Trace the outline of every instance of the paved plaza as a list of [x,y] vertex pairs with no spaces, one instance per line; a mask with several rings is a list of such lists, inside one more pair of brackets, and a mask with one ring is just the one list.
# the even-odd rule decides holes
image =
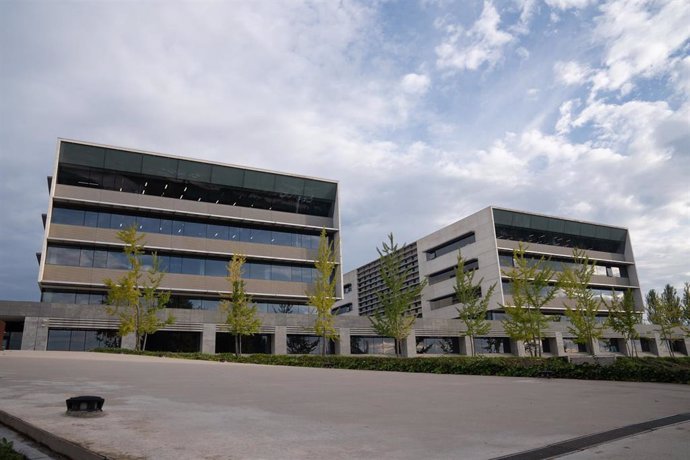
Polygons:
[[[0,351],[0,410],[111,458],[290,459],[323,458],[388,459],[484,459],[534,449],[565,440],[690,411],[690,385],[421,374],[320,369],[177,360],[164,358],[64,352]],[[690,424],[686,422],[633,436],[571,454],[570,458],[650,458],[685,458],[690,450]],[[105,397],[105,416],[94,418],[65,417],[65,399],[77,395],[97,395]]]

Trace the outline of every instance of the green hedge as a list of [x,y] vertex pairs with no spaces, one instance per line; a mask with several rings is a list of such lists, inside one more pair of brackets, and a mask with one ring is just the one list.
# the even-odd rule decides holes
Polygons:
[[562,358],[474,357],[429,357],[405,358],[358,356],[334,356],[266,355],[260,354],[243,356],[239,359],[232,354],[176,353],[164,352],[138,352],[122,349],[98,349],[99,352],[142,355],[174,358],[273,365],[364,370],[444,374],[482,375],[528,377],[541,377],[547,370],[553,378],[677,383],[690,384],[690,358],[635,358],[619,357],[614,364],[605,366],[594,364],[573,364]]

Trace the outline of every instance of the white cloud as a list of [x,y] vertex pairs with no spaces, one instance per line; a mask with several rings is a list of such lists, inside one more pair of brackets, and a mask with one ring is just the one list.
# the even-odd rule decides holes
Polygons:
[[476,70],[483,65],[494,66],[501,58],[504,47],[513,40],[513,35],[499,29],[500,16],[491,2],[486,1],[479,18],[467,32],[459,28],[452,29],[448,36],[436,49],[437,60],[436,62],[437,68],[444,70]]
[[591,71],[586,67],[581,65],[574,61],[569,61],[565,62],[561,61],[557,61],[554,65],[553,69],[557,81],[566,85],[578,85],[584,83],[587,79]]
[[664,1],[650,9],[648,3],[617,0],[602,6],[602,15],[598,19],[594,35],[595,39],[606,46],[603,68],[597,71],[593,78],[593,94],[603,90],[610,91],[620,91],[625,95],[634,87],[636,78],[650,78],[666,73],[676,59],[672,56],[690,40],[690,9],[687,3],[682,1]]
[[401,82],[401,86],[404,92],[411,94],[422,94],[426,93],[429,88],[430,84],[430,78],[426,75],[413,73],[409,73],[403,77]]
[[529,58],[530,56],[530,52],[524,47],[518,47],[516,50],[516,52],[521,59],[525,60]]
[[560,10],[577,9],[582,9],[594,3],[597,0],[545,0],[545,2],[549,7]]
[[[661,23],[659,14],[678,5],[661,3],[643,16],[661,28],[659,36],[621,14],[622,26],[610,21],[613,5],[602,11],[594,42],[586,42],[591,55],[563,55],[562,83],[587,85],[596,70],[600,89],[623,90],[646,74],[648,56],[629,41],[663,42],[658,84],[674,92],[668,101],[617,101],[613,98],[573,99],[573,87],[553,85],[554,61],[538,47],[522,42],[522,59],[487,75],[467,74],[438,81],[423,60],[436,57],[436,70],[449,73],[495,66],[523,31],[503,24],[493,3],[485,2],[480,18],[465,30],[441,10],[434,27],[446,40],[430,54],[434,33],[392,44],[376,8],[346,1],[310,4],[263,2],[155,5],[92,3],[33,4],[29,2],[0,2],[1,14],[17,7],[24,15],[0,14],[0,33],[4,42],[18,44],[2,50],[4,66],[0,66],[0,151],[11,153],[0,157],[0,215],[8,216],[0,232],[0,240],[9,241],[6,266],[22,268],[22,282],[14,271],[0,272],[0,292],[13,293],[19,283],[33,295],[36,276],[33,255],[41,239],[40,216],[46,205],[44,177],[53,165],[55,137],[63,136],[340,180],[344,265],[349,270],[376,257],[375,246],[391,230],[402,241],[411,241],[490,204],[629,226],[645,289],[680,280],[688,270],[690,207],[687,173],[690,168],[690,60],[679,51],[678,38]],[[537,5],[527,2],[521,5],[521,23],[530,24],[532,36],[553,26],[535,22]],[[421,117],[413,105],[422,100],[437,108]],[[577,14],[563,13],[559,27],[570,27]],[[553,48],[567,48],[558,34],[552,34]],[[419,21],[400,26],[421,35]],[[585,41],[580,34],[566,39]],[[592,30],[584,21],[579,29]]]

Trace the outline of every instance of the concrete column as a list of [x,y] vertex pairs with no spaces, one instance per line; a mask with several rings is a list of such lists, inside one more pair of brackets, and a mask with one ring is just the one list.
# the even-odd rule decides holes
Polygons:
[[555,347],[552,351],[554,355],[559,357],[566,356],[562,332],[556,330],[554,339]]
[[690,356],[690,338],[686,337],[684,338],[685,352],[686,356]]
[[472,339],[468,336],[464,336],[459,338],[460,348],[460,354],[468,356],[472,356]]
[[121,348],[124,349],[134,350],[136,347],[136,335],[133,333],[131,333],[126,335],[121,338]]
[[345,328],[341,327],[339,330],[339,338],[335,344],[335,355],[349,356],[351,354],[350,337],[350,328]]
[[652,344],[652,350],[657,356],[662,357],[666,357],[671,356],[667,345],[660,337],[659,333],[655,332],[653,335]]
[[24,350],[36,350],[43,351],[47,349],[48,331],[48,326],[49,322],[48,318],[30,317],[25,317],[21,349]]
[[403,339],[402,346],[403,357],[417,357],[416,348],[416,335],[413,329],[404,341]]
[[201,353],[215,354],[216,344],[216,324],[210,323],[204,323],[201,338]]
[[513,352],[512,354],[516,355],[519,357],[524,357],[527,355],[525,347],[524,341],[520,340],[510,340],[510,345]]
[[286,326],[275,326],[275,331],[273,337],[273,354],[278,355],[287,355],[287,330]]

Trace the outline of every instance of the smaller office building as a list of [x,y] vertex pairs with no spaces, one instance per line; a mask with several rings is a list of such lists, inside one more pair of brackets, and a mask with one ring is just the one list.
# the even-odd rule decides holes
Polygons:
[[[461,252],[465,262],[465,270],[475,270],[475,280],[481,280],[481,295],[486,295],[492,285],[496,286],[489,305],[488,319],[492,321],[493,328],[488,336],[478,339],[477,348],[485,353],[522,353],[521,344],[511,343],[502,328],[501,321],[505,316],[501,305],[511,305],[511,286],[506,272],[513,267],[513,252],[521,243],[526,249],[526,256],[536,261],[543,257],[549,260],[547,264],[557,273],[574,263],[573,252],[575,248],[581,249],[596,265],[590,289],[605,298],[631,291],[637,307],[642,314],[643,302],[629,232],[624,228],[496,207],[488,207],[402,247],[403,259],[402,269],[408,272],[407,285],[415,285],[425,278],[429,281],[417,302],[410,308],[410,313],[424,320],[452,320],[458,317],[459,304],[454,289],[458,253]],[[384,290],[378,258],[343,275],[343,299],[337,303],[332,311],[339,316],[371,316],[379,310],[378,293]],[[568,320],[565,313],[565,293],[558,292],[557,297],[543,310],[554,319],[543,345],[544,349],[568,353],[581,353],[586,351],[584,346],[576,343],[567,331]],[[605,338],[592,346],[598,352],[623,353],[627,346],[620,336],[608,330]],[[653,353],[654,344],[644,336],[636,345],[638,351]],[[680,353],[686,353],[686,341],[680,337],[673,345]],[[602,306],[599,316],[603,322],[609,314]]]

